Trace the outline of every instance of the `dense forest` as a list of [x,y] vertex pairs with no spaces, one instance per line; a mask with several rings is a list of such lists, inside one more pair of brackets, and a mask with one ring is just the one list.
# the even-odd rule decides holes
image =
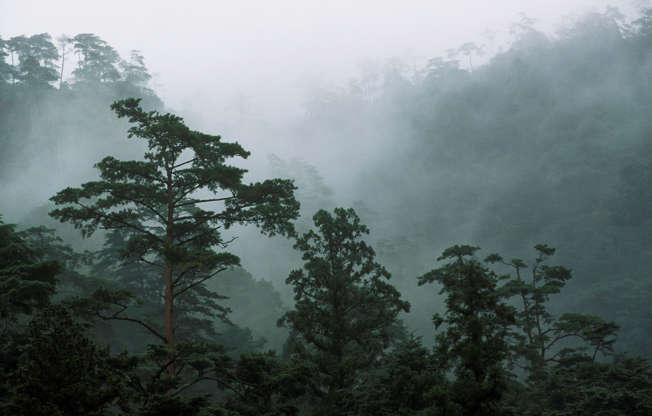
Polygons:
[[[482,47],[469,42],[415,70],[395,60],[352,81],[348,87],[312,96],[302,117],[284,130],[297,149],[320,149],[320,161],[272,155],[250,182],[247,161],[256,151],[227,138],[192,129],[155,94],[143,55],[134,50],[126,60],[95,33],[53,38],[46,33],[0,39],[0,181],[4,196],[0,207],[0,327],[0,414],[15,415],[594,415],[652,415],[652,275],[652,117],[652,8],[629,20],[613,9],[584,16],[555,35],[541,33],[527,18],[513,26],[513,43],[494,56],[481,58]],[[340,165],[337,175],[320,172],[327,165]]]

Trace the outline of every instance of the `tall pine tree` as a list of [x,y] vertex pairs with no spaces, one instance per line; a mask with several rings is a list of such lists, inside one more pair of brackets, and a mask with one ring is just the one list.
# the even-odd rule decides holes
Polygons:
[[207,290],[204,283],[226,268],[239,264],[237,256],[222,250],[229,245],[221,232],[235,224],[255,224],[267,235],[279,234],[288,235],[294,232],[291,221],[297,217],[299,206],[293,195],[295,187],[290,180],[273,179],[251,184],[243,184],[244,169],[227,164],[227,159],[246,158],[250,155],[237,143],[222,142],[221,138],[189,129],[177,115],[143,111],[137,99],[126,99],[114,103],[111,107],[119,117],[127,117],[133,125],[129,130],[129,136],[144,139],[149,149],[140,161],[124,161],[108,156],[96,165],[100,172],[100,180],[85,183],[79,188],[64,189],[51,198],[59,207],[50,214],[62,222],[71,222],[87,237],[100,228],[107,230],[120,230],[126,236],[126,248],[130,255],[158,271],[165,304],[165,329],[122,315],[126,308],[124,292],[114,296],[106,292],[100,294],[106,304],[112,304],[118,309],[106,318],[136,321],[165,343],[172,354],[175,347],[174,307],[182,296],[195,296],[197,312],[210,315],[212,311],[221,311],[217,295]]

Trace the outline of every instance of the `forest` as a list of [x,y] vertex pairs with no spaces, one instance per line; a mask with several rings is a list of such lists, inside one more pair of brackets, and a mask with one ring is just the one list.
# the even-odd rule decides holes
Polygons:
[[[481,60],[481,47],[468,43],[415,69],[395,60],[352,80],[346,88],[313,94],[302,116],[284,128],[298,149],[320,148],[323,164],[337,165],[340,185],[309,160],[268,153],[265,167],[248,163],[260,150],[241,145],[236,139],[196,130],[157,96],[143,54],[133,50],[126,59],[93,32],[55,38],[47,33],[0,38],[0,252],[0,415],[280,416],[319,415],[517,416],[652,415],[652,116],[652,9],[642,9],[629,21],[614,8],[581,16],[555,35],[542,33],[526,18],[513,26],[514,40],[501,52]],[[252,122],[247,131],[265,135],[265,128]]]

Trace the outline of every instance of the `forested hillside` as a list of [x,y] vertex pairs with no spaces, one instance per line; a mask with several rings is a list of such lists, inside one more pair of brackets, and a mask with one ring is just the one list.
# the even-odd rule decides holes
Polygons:
[[541,33],[527,19],[513,26],[514,41],[497,55],[481,58],[482,46],[469,43],[416,69],[392,60],[382,71],[352,80],[350,87],[311,98],[303,118],[285,130],[298,149],[320,149],[319,158],[299,160],[273,154],[251,183],[243,162],[258,151],[209,132],[199,132],[168,110],[152,88],[144,57],[134,50],[126,60],[98,36],[88,33],[54,39],[46,33],[0,40],[0,212],[0,350],[0,414],[15,415],[534,415],[652,415],[652,273],[652,117],[652,8],[629,21],[612,9],[584,16],[554,35]]
[[491,58],[485,65],[469,68],[467,57],[461,53],[450,59],[433,58],[427,67],[415,72],[396,64],[386,66],[385,71],[358,80],[350,90],[314,99],[301,133],[316,143],[327,140],[352,167],[353,197],[363,201],[368,210],[367,220],[383,249],[391,269],[419,296],[412,279],[442,249],[461,240],[526,258],[532,245],[546,241],[559,249],[560,260],[574,270],[576,277],[569,290],[573,293],[559,306],[608,316],[622,324],[620,348],[650,357],[652,316],[646,304],[652,293],[650,241],[652,120],[650,116],[652,59],[650,49],[652,28],[649,14],[627,24],[613,14],[590,14],[556,35],[546,35],[525,24],[515,25],[516,41],[505,51]]
[[[108,153],[128,155],[128,146],[118,145],[125,125],[115,121],[107,111],[109,105],[118,98],[140,97],[148,108],[162,108],[162,102],[147,85],[150,76],[140,53],[134,50],[127,59],[122,59],[110,45],[94,34],[82,34],[72,37],[60,37],[56,41],[47,33],[28,36],[19,36],[1,41],[4,65],[0,67],[0,115],[1,119],[0,140],[4,149],[0,155],[0,177],[9,196],[15,203],[2,205],[12,216],[20,218],[26,205],[30,208],[45,203],[47,194],[71,181],[79,181],[91,174],[93,161]],[[91,163],[75,163],[83,158]]]

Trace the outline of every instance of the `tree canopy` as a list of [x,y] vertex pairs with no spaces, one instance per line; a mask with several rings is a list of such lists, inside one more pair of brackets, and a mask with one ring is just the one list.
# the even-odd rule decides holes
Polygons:
[[321,410],[325,414],[347,414],[351,409],[349,391],[356,383],[360,372],[373,366],[384,352],[400,334],[397,318],[399,313],[409,311],[409,304],[400,298],[400,293],[388,282],[390,275],[385,268],[376,262],[374,250],[362,240],[363,235],[369,232],[352,209],[336,208],[332,214],[321,209],[312,217],[317,231],[311,230],[296,239],[295,248],[301,251],[304,262],[304,268],[292,271],[287,279],[287,283],[293,286],[295,297],[295,309],[288,312],[279,320],[279,324],[291,328],[293,338],[290,352],[315,363],[318,367],[317,392],[323,399]]
[[[222,232],[235,224],[252,224],[260,227],[263,233],[291,235],[293,231],[292,221],[298,214],[299,205],[293,196],[294,187],[289,180],[272,179],[250,184],[243,183],[244,169],[227,164],[227,160],[237,157],[246,158],[250,154],[238,144],[225,142],[219,137],[190,130],[177,115],[143,111],[137,99],[126,99],[114,103],[111,107],[119,117],[126,117],[133,125],[129,130],[129,137],[137,137],[146,141],[148,150],[141,161],[124,161],[108,156],[96,165],[100,172],[101,181],[87,182],[79,188],[66,188],[51,198],[59,207],[50,214],[61,221],[72,223],[88,237],[99,228],[122,231],[128,252],[142,262],[158,270],[160,278],[159,285],[165,292],[165,332],[157,330],[153,325],[140,321],[143,326],[160,339],[165,341],[170,351],[174,349],[174,308],[180,297],[194,296],[195,307],[211,317],[220,312],[217,295],[206,289],[204,283],[220,272],[239,263],[239,258],[223,250],[228,244]],[[115,319],[131,319],[120,316],[124,309],[113,314]],[[213,211],[208,204],[216,204]],[[117,308],[121,304],[114,299]]]

